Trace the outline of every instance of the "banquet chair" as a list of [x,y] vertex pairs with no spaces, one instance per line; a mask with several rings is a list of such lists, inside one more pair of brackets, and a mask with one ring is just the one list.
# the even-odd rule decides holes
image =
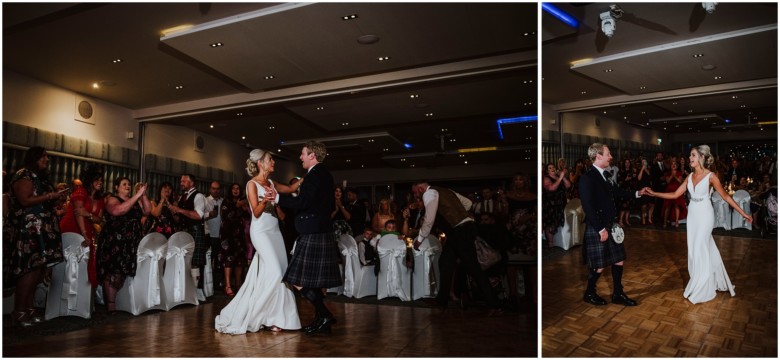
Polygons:
[[193,237],[187,232],[182,231],[172,234],[168,241],[168,248],[165,257],[165,268],[163,277],[163,281],[165,300],[164,306],[165,310],[169,310],[176,306],[183,304],[189,304],[198,305],[196,290],[197,285],[195,280],[191,274],[191,262],[195,247],[195,243]]
[[52,270],[52,277],[46,301],[45,320],[61,316],[78,316],[87,319],[91,318],[92,298],[92,288],[89,282],[87,270],[90,252],[88,247],[83,247],[84,236],[77,233],[67,232],[62,234],[62,249],[64,261],[57,264]]
[[[749,193],[745,190],[738,190],[733,194],[733,199],[737,204],[746,214],[750,215],[751,213],[750,205],[751,201],[751,197]],[[731,217],[731,225],[732,229],[742,228],[752,230],[752,224],[748,222],[741,215],[738,211],[732,210]]]
[[573,199],[568,201],[564,209],[564,225],[558,228],[557,232],[553,238],[553,245],[567,250],[576,245],[581,244],[584,236],[584,227],[582,223],[584,219],[584,212],[581,205],[581,200],[577,199]]
[[165,263],[165,256],[168,246],[166,237],[159,233],[149,233],[138,244],[136,274],[132,277],[127,277],[122,288],[116,294],[116,309],[138,315],[146,311],[157,309],[165,311],[165,295],[163,291],[163,283],[161,273]]
[[416,300],[423,297],[435,297],[438,292],[440,278],[438,264],[442,249],[441,243],[435,235],[430,235],[419,245],[419,251],[415,251],[415,264],[413,278],[413,283],[412,300]]
[[411,300],[411,282],[410,275],[412,270],[405,266],[406,246],[405,242],[399,239],[397,235],[388,234],[381,237],[377,245],[377,251],[380,261],[380,268],[378,276],[377,293],[377,299],[382,299],[388,297],[397,297],[403,301],[407,301]]
[[729,205],[725,201],[718,192],[713,192],[711,198],[714,214],[714,227],[721,227],[727,230],[732,230],[732,223],[731,209]]
[[325,291],[328,293],[335,293],[336,295],[340,295],[344,294],[344,290],[345,286],[344,287],[345,275],[345,267],[343,263],[339,263],[339,269],[341,276],[342,280],[342,284],[341,285],[329,288]]
[[214,285],[213,268],[212,261],[213,259],[212,254],[212,250],[213,249],[209,248],[206,253],[206,266],[204,266],[204,280],[203,287],[204,293],[206,297],[210,297],[214,295]]
[[344,259],[344,272],[345,276],[344,283],[344,295],[348,297],[360,298],[377,294],[377,277],[374,272],[375,265],[369,265],[363,266],[360,262],[357,245],[355,239],[351,236],[347,234],[342,234],[339,239],[339,249]]

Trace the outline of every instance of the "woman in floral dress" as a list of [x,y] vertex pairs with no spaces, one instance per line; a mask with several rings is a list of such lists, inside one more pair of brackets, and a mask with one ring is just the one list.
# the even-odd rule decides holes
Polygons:
[[131,196],[131,187],[130,180],[125,177],[120,177],[114,180],[114,193],[108,197],[104,214],[105,227],[101,233],[97,252],[98,270],[98,281],[103,283],[104,297],[108,312],[115,312],[116,293],[124,284],[125,279],[129,276],[135,276],[137,261],[137,251],[140,241],[144,235],[142,229],[141,218],[149,214],[151,205],[145,193],[147,185],[143,183],[136,194]]
[[160,186],[160,188],[157,201],[151,201],[150,219],[147,220],[152,222],[149,232],[156,232],[161,234],[168,238],[175,232],[175,225],[173,221],[173,215],[169,207],[172,202],[172,194],[173,188],[171,182],[163,182]]
[[[222,203],[221,210],[222,221],[220,233],[221,239],[221,247],[216,259],[224,270],[225,286],[224,292],[229,296],[234,296],[233,288],[239,289],[241,285],[243,270],[247,263],[247,252],[245,238],[245,213],[247,212],[244,208],[246,200],[242,195],[241,185],[237,183],[233,183],[230,188],[230,192]],[[231,286],[231,274],[235,274],[235,286]]]

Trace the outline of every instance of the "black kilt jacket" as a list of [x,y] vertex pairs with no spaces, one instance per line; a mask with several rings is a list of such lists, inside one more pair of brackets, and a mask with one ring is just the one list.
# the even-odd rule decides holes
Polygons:
[[623,189],[614,184],[608,183],[595,167],[591,167],[580,178],[579,185],[580,197],[585,217],[586,229],[584,238],[583,255],[585,263],[592,268],[603,268],[621,261],[625,260],[625,252],[623,244],[614,243],[610,232],[607,242],[600,242],[599,231],[606,228],[608,233],[617,218],[617,210],[615,204],[615,198],[635,198],[635,191]]

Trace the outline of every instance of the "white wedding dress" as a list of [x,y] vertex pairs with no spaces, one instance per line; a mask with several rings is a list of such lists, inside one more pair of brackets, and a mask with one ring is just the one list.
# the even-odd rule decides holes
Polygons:
[[[235,296],[215,319],[215,327],[217,331],[230,334],[243,334],[248,331],[255,332],[265,327],[269,328],[273,326],[287,330],[296,330],[301,328],[294,293],[281,281],[288,265],[283,238],[279,228],[277,218],[264,211],[259,218],[252,217],[250,231],[251,240],[256,250],[243,284]],[[261,199],[265,192],[263,187],[256,183],[258,195]]]
[[694,304],[710,301],[716,297],[716,291],[730,291],[731,297],[735,295],[734,288],[727,273],[718,249],[712,236],[712,232],[714,224],[714,212],[710,197],[712,192],[709,181],[710,172],[697,184],[693,184],[693,176],[689,177],[687,189],[691,197],[688,211],[687,224],[688,268],[690,279],[684,291],[684,297]]

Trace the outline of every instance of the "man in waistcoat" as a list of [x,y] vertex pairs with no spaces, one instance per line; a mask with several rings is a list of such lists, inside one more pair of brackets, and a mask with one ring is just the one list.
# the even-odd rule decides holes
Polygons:
[[475,244],[477,229],[475,222],[468,211],[473,204],[469,199],[449,189],[430,185],[425,181],[413,183],[412,190],[414,194],[422,198],[425,209],[425,219],[415,240],[414,247],[418,248],[430,233],[434,223],[445,232],[447,239],[439,261],[440,275],[438,295],[432,305],[445,310],[448,304],[450,289],[450,280],[454,272],[457,258],[461,258],[461,263],[465,269],[477,282],[480,291],[490,310],[488,315],[497,315],[503,311],[499,308],[498,300],[491,288],[487,277],[481,269],[477,259]]
[[204,218],[209,215],[206,206],[206,198],[203,194],[199,193],[195,187],[195,177],[191,174],[185,174],[181,176],[180,184],[182,192],[176,205],[170,206],[172,213],[179,216],[179,229],[188,233],[192,236],[195,242],[195,248],[192,259],[191,265],[191,269],[192,276],[197,280],[197,296],[199,301],[205,301],[206,299],[203,289],[203,276],[206,263],[206,253],[209,246],[204,227]]

